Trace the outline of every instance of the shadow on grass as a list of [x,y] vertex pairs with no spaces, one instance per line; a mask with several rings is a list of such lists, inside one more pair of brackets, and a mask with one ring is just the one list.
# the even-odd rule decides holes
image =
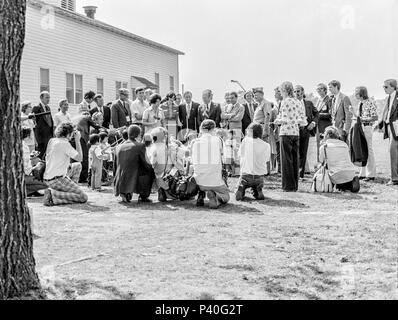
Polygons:
[[61,208],[65,207],[71,209],[77,210],[88,211],[93,213],[97,213],[110,211],[110,207],[104,206],[95,205],[88,202],[89,203],[83,204],[71,204],[59,206],[52,207],[55,208]]
[[86,300],[97,300],[99,295],[102,299],[110,300],[135,300],[136,296],[134,293],[128,292],[122,292],[117,288],[113,286],[107,286],[100,283],[96,281],[88,280],[84,280],[66,279],[68,280],[56,281],[52,287],[46,289],[48,298],[54,297],[54,299],[71,300],[83,299]]

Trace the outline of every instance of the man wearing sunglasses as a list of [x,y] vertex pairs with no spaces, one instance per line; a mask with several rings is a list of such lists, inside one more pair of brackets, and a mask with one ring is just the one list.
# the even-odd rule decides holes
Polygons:
[[382,121],[379,123],[378,128],[384,131],[384,138],[387,139],[389,138],[390,144],[391,174],[391,179],[388,185],[398,185],[398,107],[397,80],[393,79],[389,79],[391,80],[386,80],[383,87],[385,92],[388,96],[386,105],[383,114]]

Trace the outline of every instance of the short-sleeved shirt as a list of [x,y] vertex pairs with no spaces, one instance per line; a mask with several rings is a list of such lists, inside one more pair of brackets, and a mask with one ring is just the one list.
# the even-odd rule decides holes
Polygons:
[[[132,122],[134,123],[142,120],[143,114],[146,109],[149,108],[149,104],[145,101],[144,100],[141,104],[141,101],[137,99],[136,100],[132,102],[130,106],[132,117]],[[137,114],[140,116],[138,118],[134,115]]]
[[63,177],[67,175],[68,168],[70,164],[70,160],[76,158],[78,154],[77,150],[74,149],[66,138],[54,138],[49,141],[46,154],[46,169],[44,175],[44,180],[50,180],[56,177]]
[[[153,107],[150,107],[144,111],[143,116],[143,121],[152,123],[156,121],[156,124],[148,126],[147,124],[145,127],[145,133],[149,133],[152,129],[157,128],[162,126],[160,120],[164,120],[164,114],[162,109],[158,108],[158,112],[157,110],[156,114]],[[160,119],[155,119],[155,118],[159,118]]]
[[246,137],[242,142],[239,152],[240,158],[241,170],[242,174],[254,175],[258,175],[260,176],[268,174],[267,164],[270,160],[271,152],[271,148],[269,144],[261,139],[254,139],[250,137]]

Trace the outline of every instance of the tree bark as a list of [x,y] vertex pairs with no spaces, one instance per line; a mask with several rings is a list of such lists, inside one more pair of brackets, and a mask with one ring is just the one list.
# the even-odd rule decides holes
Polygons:
[[0,0],[0,299],[7,299],[30,296],[41,288],[35,268],[35,260],[33,254],[33,242],[29,210],[25,201],[26,195],[24,178],[22,145],[20,134],[21,129],[20,114],[20,90],[19,86],[20,72],[20,66],[24,44],[25,28],[26,0]]

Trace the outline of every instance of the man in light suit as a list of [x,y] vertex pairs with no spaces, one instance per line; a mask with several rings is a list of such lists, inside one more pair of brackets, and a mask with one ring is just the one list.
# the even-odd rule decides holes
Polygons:
[[346,142],[348,141],[348,135],[350,131],[352,122],[352,114],[350,111],[351,102],[348,96],[344,95],[341,91],[341,84],[338,80],[333,80],[328,85],[330,93],[333,95],[332,106],[332,114],[333,124],[339,131],[342,140]]
[[[35,136],[37,143],[37,151],[40,152],[39,157],[44,160],[48,143],[54,136],[54,122],[51,114],[43,116],[35,118],[36,126],[34,130]],[[39,114],[47,112],[51,112],[49,105],[50,100],[50,96],[49,92],[45,91],[40,94],[40,102],[38,106],[33,107],[32,113]]]
[[128,127],[132,121],[132,116],[130,106],[128,102],[129,96],[129,90],[124,88],[119,90],[119,99],[114,102],[111,107],[111,116],[113,127],[117,129],[124,127]]
[[393,79],[385,80],[384,87],[385,92],[388,96],[387,103],[384,110],[383,115],[382,121],[379,123],[378,128],[384,131],[384,139],[389,139],[390,143],[389,147],[390,149],[391,171],[391,179],[387,185],[398,185],[398,95],[397,91],[398,89],[397,80]]
[[294,93],[296,98],[302,105],[304,109],[307,120],[308,125],[305,127],[300,127],[299,153],[300,178],[304,179],[306,165],[310,136],[315,136],[316,132],[317,125],[319,120],[319,113],[312,102],[305,99],[305,94],[303,86],[297,85],[295,88]]
[[187,130],[192,130],[198,133],[200,128],[199,119],[199,112],[200,104],[192,101],[192,94],[190,91],[186,91],[184,94],[185,103],[179,104],[179,119],[182,125],[182,130],[189,131]]
[[227,123],[227,129],[239,131],[238,135],[240,136],[242,128],[242,120],[245,112],[245,108],[239,103],[238,102],[238,94],[235,92],[231,92],[229,96],[230,104],[226,106],[225,110],[223,112],[222,110],[221,119],[226,121]]
[[202,99],[203,99],[203,103],[200,108],[199,115],[199,121],[201,124],[204,120],[208,119],[212,120],[216,123],[216,127],[220,129],[221,117],[221,107],[220,105],[213,102],[212,103],[213,95],[213,94],[211,90],[208,89],[203,92]]

